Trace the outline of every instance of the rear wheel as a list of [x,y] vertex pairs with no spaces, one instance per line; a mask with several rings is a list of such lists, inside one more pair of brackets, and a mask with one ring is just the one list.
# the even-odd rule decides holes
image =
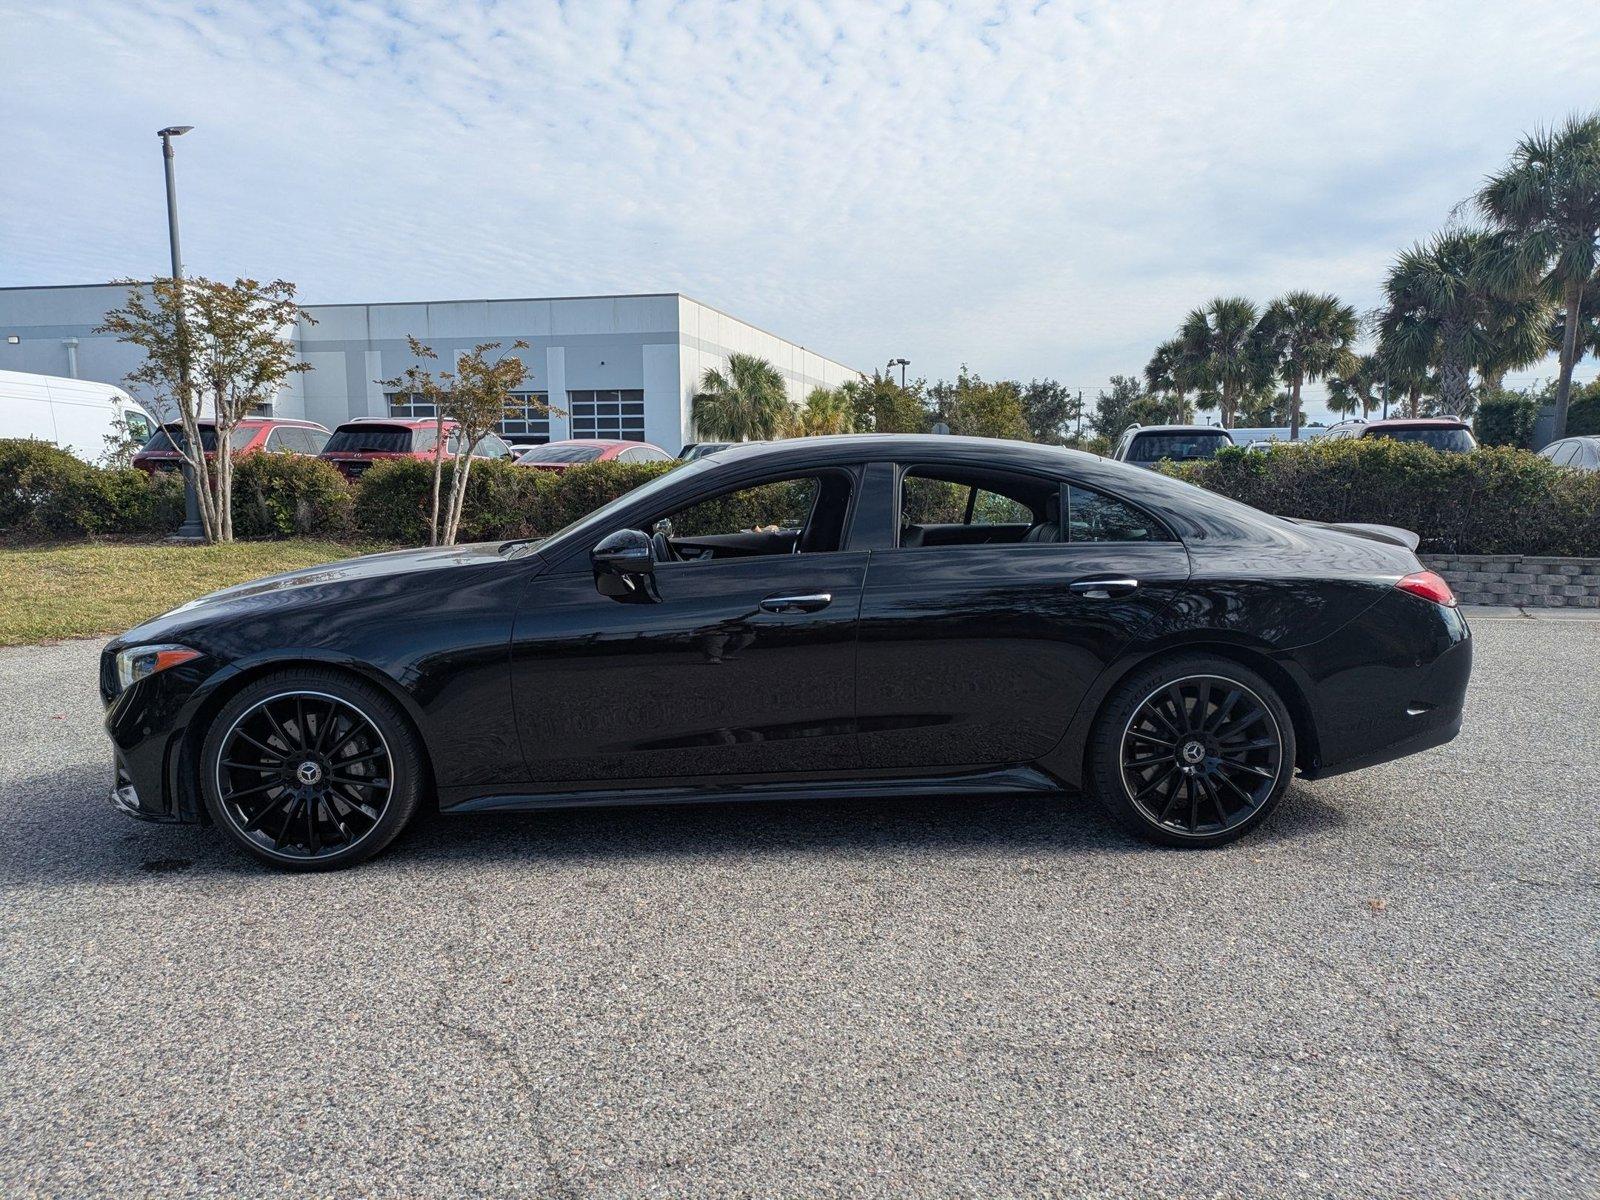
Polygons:
[[373,856],[394,840],[418,807],[422,775],[420,753],[414,736],[393,702],[375,688],[338,672],[311,669],[281,672],[251,683],[225,705],[209,727],[201,752],[202,792],[213,821],[244,849],[264,862],[290,869],[316,870],[345,866]]
[[1257,674],[1227,659],[1189,655],[1138,671],[1115,690],[1091,733],[1090,774],[1093,787],[1120,823],[1141,837],[1167,845],[1202,847],[1230,842],[1256,826],[1278,805],[1292,775],[1295,758],[1294,726],[1285,705],[1271,685]]

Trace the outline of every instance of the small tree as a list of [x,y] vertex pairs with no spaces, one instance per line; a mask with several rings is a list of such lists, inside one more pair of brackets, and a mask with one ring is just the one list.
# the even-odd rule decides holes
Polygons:
[[920,433],[928,431],[928,415],[919,396],[920,382],[915,380],[909,388],[903,387],[890,377],[876,371],[871,377],[841,385],[848,392],[854,411],[854,430],[861,433]]
[[[97,331],[144,349],[145,362],[127,377],[130,386],[150,392],[159,411],[176,412],[183,430],[181,453],[193,475],[207,541],[232,541],[232,434],[241,419],[272,401],[290,374],[311,370],[311,365],[297,361],[295,349],[282,332],[296,321],[315,322],[295,302],[295,286],[281,279],[265,284],[243,277],[230,284],[198,278],[159,278],[147,286],[131,280],[126,305],[110,311]],[[208,407],[214,424],[216,444],[214,463],[206,454],[199,423]]]
[[794,416],[788,431],[791,436],[799,437],[844,434],[853,432],[854,412],[850,395],[844,388],[828,388],[819,386],[813,388]]
[[1293,290],[1270,303],[1261,319],[1259,334],[1266,353],[1275,362],[1287,385],[1287,407],[1291,440],[1298,438],[1301,421],[1301,399],[1303,383],[1350,371],[1356,366],[1352,344],[1359,329],[1355,310],[1332,295]]
[[954,434],[981,437],[1027,440],[1030,432],[1022,402],[1020,385],[1010,381],[989,382],[970,372],[963,365],[945,408],[945,418]]
[[[420,361],[392,380],[380,381],[380,385],[403,390],[434,404],[436,424],[429,545],[453,545],[459,532],[475,446],[502,422],[514,392],[526,379],[526,369],[520,358],[510,354],[494,356],[501,342],[479,343],[459,359],[455,372],[434,372],[420,364],[438,360],[435,351],[412,336],[407,338],[410,351]],[[442,530],[440,525],[441,483],[444,457],[447,451],[452,455],[451,491],[445,500]],[[527,349],[529,344],[521,339],[512,342],[511,350]],[[544,404],[546,414],[554,410]]]

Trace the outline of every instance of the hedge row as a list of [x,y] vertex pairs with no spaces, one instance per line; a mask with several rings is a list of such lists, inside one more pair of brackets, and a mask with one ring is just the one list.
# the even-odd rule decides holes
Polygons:
[[1556,467],[1527,450],[1491,447],[1469,454],[1444,454],[1418,444],[1377,438],[1343,440],[1282,447],[1264,455],[1226,449],[1213,460],[1165,467],[1169,474],[1281,516],[1336,522],[1367,522],[1398,526],[1418,533],[1424,552],[1600,557],[1600,473],[1580,473]]
[[[1263,455],[1228,449],[1211,461],[1164,467],[1169,473],[1267,511],[1290,517],[1397,525],[1417,532],[1429,552],[1600,557],[1600,474],[1564,470],[1527,451],[1495,447],[1468,454],[1441,454],[1418,444],[1382,439],[1353,439],[1282,447]],[[376,465],[352,488],[326,462],[301,456],[253,454],[236,462],[234,526],[238,537],[356,537],[411,545],[426,541],[432,463],[399,459]],[[91,467],[44,442],[0,440],[0,536],[24,541],[80,536],[161,536],[182,523],[182,488],[178,476]],[[671,468],[671,464],[590,463],[557,473],[481,461],[472,468],[460,541],[489,540],[551,533]],[[785,484],[750,490],[675,517],[676,532],[692,534],[790,521],[809,506],[808,485]]]

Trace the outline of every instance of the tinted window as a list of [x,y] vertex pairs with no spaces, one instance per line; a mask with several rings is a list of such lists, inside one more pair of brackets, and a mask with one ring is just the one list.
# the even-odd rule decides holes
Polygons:
[[1157,522],[1123,501],[1077,485],[1068,487],[1067,542],[1080,543],[1163,541],[1169,540],[1167,533]]
[[1134,437],[1126,460],[1139,463],[1154,463],[1162,460],[1185,461],[1210,459],[1222,448],[1231,445],[1231,439],[1223,433],[1187,432],[1171,433],[1142,433]]
[[1406,442],[1419,442],[1439,451],[1450,452],[1468,452],[1475,449],[1475,443],[1470,432],[1466,428],[1434,427],[1403,428],[1369,429],[1365,435],[1371,437],[1384,437]]
[[[346,426],[335,430],[329,438],[324,448],[326,453],[409,453],[413,448],[413,430],[388,426]],[[433,440],[431,436],[427,440],[430,446]]]
[[[171,451],[180,450],[186,446],[186,437],[181,426],[177,424],[163,425],[154,435],[143,449],[151,451]],[[217,436],[214,426],[202,424],[200,431],[203,450],[209,454],[217,449]],[[242,431],[235,429],[235,438]]]
[[818,488],[818,479],[810,477],[758,485],[721,494],[672,514],[668,518],[673,536],[687,537],[767,531],[796,532],[803,528],[811,511]]
[[530,449],[522,454],[517,461],[524,464],[537,463],[585,463],[597,461],[605,448],[601,446],[574,446],[569,444],[555,443]]

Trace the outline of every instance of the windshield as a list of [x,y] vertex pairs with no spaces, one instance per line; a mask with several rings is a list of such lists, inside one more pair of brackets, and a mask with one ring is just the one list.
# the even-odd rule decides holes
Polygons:
[[1372,429],[1365,436],[1384,437],[1407,442],[1419,442],[1439,451],[1456,453],[1472,451],[1476,446],[1470,430],[1459,427],[1403,427],[1395,428]]
[[[146,452],[181,452],[187,446],[186,437],[180,424],[171,424],[160,427],[143,448]],[[253,427],[236,427],[229,438],[233,450],[243,449],[255,437],[257,430]],[[214,453],[217,448],[217,435],[214,425],[207,424],[200,427],[201,443],[205,453]]]
[[1166,459],[1174,461],[1186,461],[1212,458],[1220,449],[1233,444],[1227,434],[1198,432],[1154,433],[1137,435],[1129,449],[1128,462],[1152,463]]
[[405,428],[379,426],[373,427],[342,427],[333,433],[324,447],[324,453],[410,453],[413,448],[413,431]]
[[532,448],[521,455],[517,461],[524,464],[543,463],[583,463],[597,461],[605,448],[601,446],[575,446],[556,443]]

